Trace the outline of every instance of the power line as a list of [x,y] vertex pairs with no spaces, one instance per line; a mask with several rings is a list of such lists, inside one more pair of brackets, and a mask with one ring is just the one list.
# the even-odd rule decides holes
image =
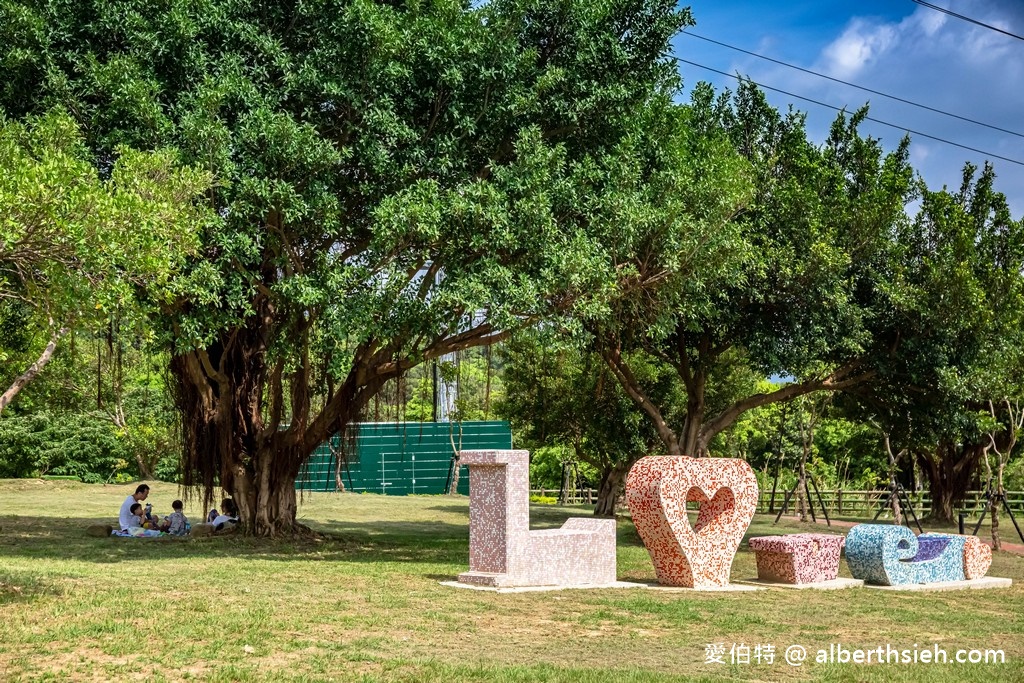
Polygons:
[[932,107],[856,84],[776,59],[721,42],[713,39],[690,32],[684,32],[683,35],[694,37],[720,46],[819,77],[893,100],[984,127],[1004,133],[1024,138],[1024,133],[1017,132]]
[[969,17],[952,11],[946,8],[941,7],[922,0],[911,0],[914,2],[925,7],[941,12],[954,17],[998,32],[1020,40],[1024,40],[1024,36],[1019,35]]
[[[869,116],[864,116],[866,120],[883,125],[917,136],[954,146],[992,158],[1023,166],[1024,162],[992,153],[935,136],[917,131]],[[840,112],[846,111],[846,108],[837,107],[820,101],[757,82],[751,79],[732,74],[694,62],[676,57],[675,61],[684,63],[741,81],[745,80],[762,88]]]

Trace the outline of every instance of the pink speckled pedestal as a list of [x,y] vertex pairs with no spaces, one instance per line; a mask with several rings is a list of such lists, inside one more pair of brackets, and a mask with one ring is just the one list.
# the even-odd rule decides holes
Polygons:
[[475,585],[499,587],[608,585],[616,582],[616,546],[615,521],[610,519],[571,518],[559,529],[529,531],[529,455],[528,451],[498,450],[494,451],[462,451],[459,462],[468,465],[470,482],[470,571],[458,575],[458,582]]
[[749,539],[749,546],[755,553],[759,580],[793,584],[814,584],[837,580],[841,550],[845,541],[844,536],[821,534],[791,534],[782,536],[758,537]]

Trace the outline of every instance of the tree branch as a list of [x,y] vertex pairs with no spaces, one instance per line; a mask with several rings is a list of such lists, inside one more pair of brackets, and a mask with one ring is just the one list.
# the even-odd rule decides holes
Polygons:
[[876,372],[871,370],[852,377],[849,375],[861,365],[860,361],[854,361],[823,378],[816,378],[799,383],[791,384],[769,393],[759,393],[736,402],[705,423],[701,428],[698,439],[699,450],[704,451],[712,438],[730,425],[743,413],[756,407],[784,401],[821,390],[836,391],[862,384],[875,376]]
[[39,358],[23,373],[13,383],[0,397],[0,413],[7,407],[16,395],[41,372],[51,359],[59,340],[67,333],[69,328],[65,326],[53,331],[50,339]]
[[613,347],[602,345],[601,354],[608,366],[630,398],[651,418],[660,438],[671,455],[679,455],[676,435],[668,425],[660,411],[645,394],[636,378],[621,355],[621,347],[617,344]]

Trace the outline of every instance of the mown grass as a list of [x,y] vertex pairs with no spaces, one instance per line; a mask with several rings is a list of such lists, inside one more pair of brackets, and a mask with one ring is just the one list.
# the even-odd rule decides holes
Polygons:
[[[862,589],[837,592],[779,591],[686,594],[632,589],[503,594],[451,589],[438,584],[464,570],[468,560],[467,498],[306,494],[299,518],[325,535],[320,540],[266,541],[233,537],[187,540],[96,539],[82,533],[87,524],[112,520],[129,487],[21,480],[0,482],[0,680],[307,681],[565,681],[580,682],[708,680],[959,681],[1024,680],[1024,557],[1000,553],[990,573],[1017,581],[1010,590],[899,594]],[[835,641],[847,647],[923,647],[1004,649],[1004,665],[821,665],[810,662],[797,669],[782,662],[783,649],[792,644],[825,649]],[[652,580],[654,571],[630,521],[619,521],[619,574],[622,579]],[[705,663],[706,644],[775,644],[776,662],[736,666]],[[537,506],[532,509],[534,527],[554,526],[587,510]],[[749,535],[798,531],[798,524],[757,517]],[[161,513],[180,492],[172,484],[155,484],[150,500]],[[734,579],[755,575],[753,555],[743,546],[733,566]],[[197,520],[203,513],[194,507],[186,511]]]

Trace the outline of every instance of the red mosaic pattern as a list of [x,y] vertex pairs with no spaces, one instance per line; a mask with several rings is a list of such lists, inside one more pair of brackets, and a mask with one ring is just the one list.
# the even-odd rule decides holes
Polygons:
[[[653,456],[640,459],[631,470],[626,481],[626,497],[633,521],[651,557],[659,584],[697,588],[728,586],[732,560],[755,511],[758,498],[758,485],[753,471],[743,459],[695,458],[683,456]],[[686,501],[700,503],[696,523],[691,527],[686,512]]]
[[463,583],[500,587],[605,585],[616,582],[616,523],[614,519],[570,518],[561,528],[530,531],[529,526],[529,451],[460,451],[460,462],[468,466],[470,481],[470,571],[459,575],[458,580]]
[[793,534],[782,536],[758,537],[750,539],[749,546],[755,552],[758,576],[761,580],[793,584],[817,583],[837,579],[841,550],[845,542],[844,536],[821,534]]
[[964,573],[966,579],[974,579],[981,578],[985,576],[992,562],[992,551],[990,547],[984,543],[977,537],[971,536],[966,539],[964,550]]

